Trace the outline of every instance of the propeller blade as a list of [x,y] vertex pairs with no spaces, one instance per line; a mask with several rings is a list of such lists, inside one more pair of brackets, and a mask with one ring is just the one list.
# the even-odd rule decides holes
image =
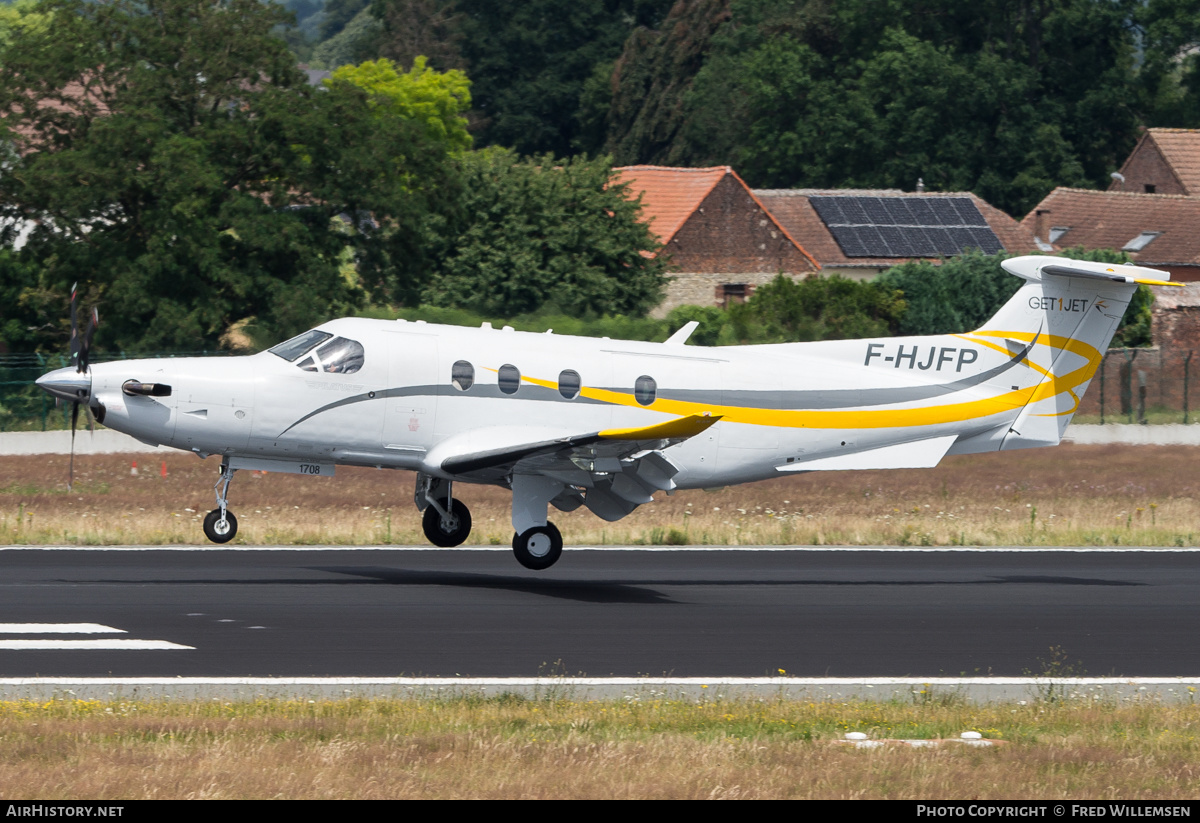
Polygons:
[[72,403],[71,424],[71,441],[69,467],[69,474],[68,491],[70,492],[73,487],[73,466],[75,439],[80,404],[77,400]]
[[83,373],[87,371],[90,360],[90,353],[92,341],[96,328],[99,324],[98,310],[93,306],[86,333],[83,338],[79,353],[78,368],[79,373]]
[[69,346],[71,364],[78,367],[78,357],[81,347],[82,342],[80,337],[77,318],[77,283],[71,287],[70,306],[70,316],[71,330]]

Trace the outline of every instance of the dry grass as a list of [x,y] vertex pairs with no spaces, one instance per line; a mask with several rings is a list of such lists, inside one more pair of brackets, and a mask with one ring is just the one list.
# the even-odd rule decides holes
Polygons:
[[[6,753],[0,761],[0,797],[7,799],[261,798],[692,798],[1091,799],[1189,799],[1200,793],[1200,707],[1071,703],[978,706],[766,701],[687,702],[650,700],[587,702],[502,697],[497,699],[298,701],[153,703],[58,700],[47,703],[0,703],[0,734]],[[876,737],[953,737],[970,728],[1010,744],[989,750],[964,748],[855,750],[831,744],[848,730],[862,730]]]
[[[1180,447],[1063,445],[1055,449],[955,457],[930,470],[815,473],[708,492],[692,491],[659,497],[619,523],[604,523],[585,510],[551,515],[571,544],[824,545],[1131,545],[1194,546],[1200,538],[1200,477],[1195,470],[1200,448]],[[76,458],[76,491],[66,493],[66,456],[0,457],[0,543],[90,545],[204,543],[199,520],[216,505],[211,489],[218,469],[216,459],[108,455]],[[231,507],[240,519],[239,544],[423,544],[418,515],[412,503],[413,475],[403,472],[342,468],[335,479],[239,472],[231,488]],[[475,525],[470,543],[507,544],[512,539],[506,490],[458,484],[456,491],[471,508]],[[134,458],[139,460],[137,476],[129,472]]]

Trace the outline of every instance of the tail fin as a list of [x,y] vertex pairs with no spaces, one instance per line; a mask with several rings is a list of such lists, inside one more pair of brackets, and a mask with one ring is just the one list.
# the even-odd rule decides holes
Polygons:
[[1044,256],[1023,256],[1002,261],[1005,270],[1028,281],[991,320],[967,336],[984,345],[1015,353],[1024,351],[1025,364],[1043,377],[1029,393],[1027,401],[999,447],[1003,450],[1056,445],[1061,439],[1103,357],[1137,285],[1172,285],[1166,272],[1136,266],[1099,263]]

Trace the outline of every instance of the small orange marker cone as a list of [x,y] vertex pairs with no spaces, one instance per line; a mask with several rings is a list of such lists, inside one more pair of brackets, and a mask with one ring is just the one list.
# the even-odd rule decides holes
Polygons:
[[138,471],[137,462],[133,460],[131,467],[131,476],[138,476]]
[[167,476],[167,468],[164,460],[161,464],[161,477],[166,478]]

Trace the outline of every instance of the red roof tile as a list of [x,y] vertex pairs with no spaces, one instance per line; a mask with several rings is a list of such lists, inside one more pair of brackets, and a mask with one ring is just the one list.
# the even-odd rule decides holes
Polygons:
[[1121,249],[1144,232],[1160,232],[1141,251],[1129,253],[1132,259],[1142,265],[1200,265],[1200,197],[1058,188],[1045,198],[1021,223],[1032,231],[1039,211],[1045,228],[1059,227],[1069,229],[1055,241],[1060,248],[1080,246],[1090,249]]
[[653,166],[631,166],[614,168],[614,177],[616,182],[629,184],[630,196],[642,196],[642,216],[663,245],[668,244],[721,181],[731,176],[778,230],[803,256],[816,269],[821,268],[816,258],[796,240],[789,230],[729,166],[702,168],[688,168]]
[[1157,128],[1148,129],[1148,138],[1154,141],[1163,157],[1182,184],[1189,195],[1200,195],[1200,130]]
[[632,166],[613,169],[616,182],[629,184],[630,194],[635,196],[640,192],[642,199],[642,216],[663,244],[667,244],[713,189],[732,169],[727,166],[707,168],[681,168],[650,166]]

